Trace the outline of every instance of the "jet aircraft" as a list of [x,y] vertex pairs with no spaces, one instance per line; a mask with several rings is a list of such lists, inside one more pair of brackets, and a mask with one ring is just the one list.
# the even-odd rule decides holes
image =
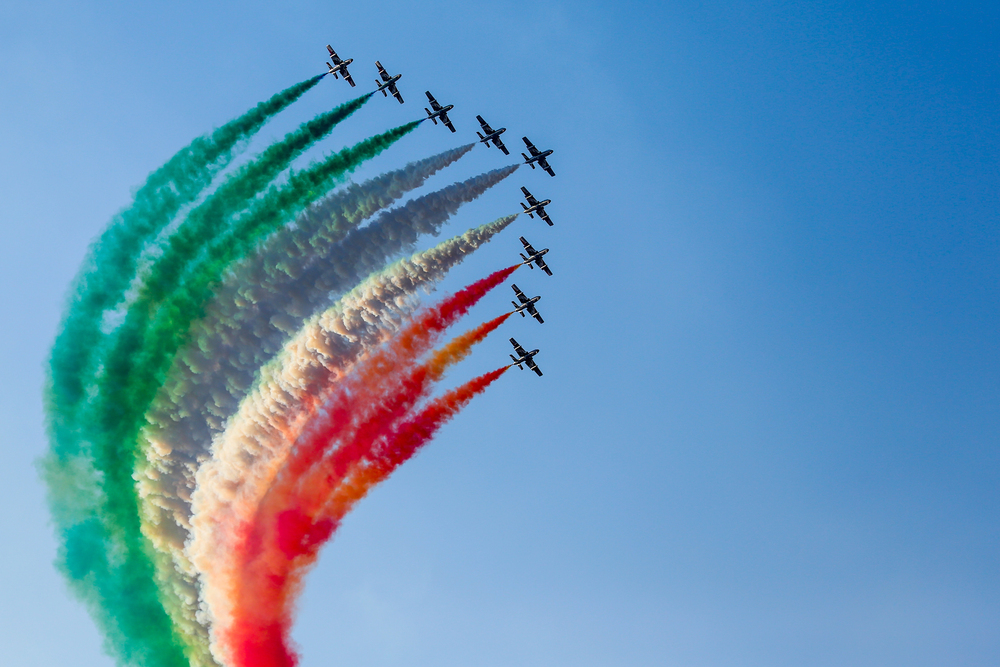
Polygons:
[[530,157],[522,152],[522,156],[525,160],[525,164],[530,165],[534,170],[536,161],[550,176],[554,176],[554,172],[545,159],[549,155],[553,153],[551,149],[541,152],[529,141],[527,137],[522,138],[532,156]]
[[453,109],[454,105],[449,105],[442,107],[431,94],[429,91],[424,91],[434,112],[426,108],[424,108],[432,122],[436,125],[437,123],[436,117],[440,117],[443,124],[454,133],[456,130],[447,114],[449,110]]
[[548,275],[551,277],[552,273],[542,257],[550,250],[546,248],[540,251],[536,251],[526,240],[523,236],[519,238],[525,249],[527,256],[520,254],[523,261],[522,264],[527,264],[531,270],[536,265]]
[[540,202],[522,185],[521,189],[527,201],[528,205],[522,202],[521,205],[524,210],[530,217],[534,217],[533,213],[538,213],[539,217],[550,226],[553,226],[553,223],[543,208],[552,202],[549,198]]
[[520,305],[516,302],[511,302],[515,307],[514,313],[519,313],[525,318],[525,310],[540,323],[544,323],[544,321],[536,309],[534,305],[542,297],[536,296],[529,299],[514,283],[512,287],[518,300],[520,301]]
[[513,365],[516,365],[521,371],[523,368],[522,363],[526,364],[530,370],[534,371],[539,376],[543,375],[541,371],[534,361],[534,356],[539,353],[538,349],[527,352],[524,348],[520,346],[514,338],[509,338],[510,342],[513,346],[518,357],[510,356],[513,361]]
[[500,135],[506,131],[506,128],[501,128],[495,132],[482,117],[481,115],[477,115],[477,119],[481,124],[484,134],[477,131],[477,134],[480,138],[480,142],[485,144],[488,148],[491,141],[497,147],[506,155],[509,155],[509,151],[500,139]]
[[382,81],[376,80],[377,92],[381,91],[386,98],[390,92],[402,105],[404,101],[397,89],[396,83],[401,77],[401,73],[391,77],[378,60],[375,62]]
[[326,45],[333,64],[327,63],[330,75],[331,73],[336,80],[338,71],[348,83],[353,87],[356,85],[346,67],[353,62],[353,59],[341,60],[333,49],[331,45]]

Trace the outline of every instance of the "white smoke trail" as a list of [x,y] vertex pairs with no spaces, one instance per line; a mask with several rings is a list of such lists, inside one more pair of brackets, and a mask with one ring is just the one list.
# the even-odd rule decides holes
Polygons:
[[196,490],[192,498],[192,539],[187,548],[190,560],[201,574],[204,622],[232,619],[231,594],[238,573],[225,556],[243,528],[251,520],[259,502],[286,459],[292,445],[318,399],[367,352],[380,345],[397,327],[401,317],[415,308],[417,291],[441,279],[448,270],[512,222],[516,216],[509,216],[471,230],[372,275],[331,308],[312,319],[261,372],[260,381],[244,400],[220,437],[213,444],[213,457],[198,469]]
[[[245,292],[255,286],[275,284],[270,293],[280,293],[283,288],[295,292],[294,277],[324,254],[358,224],[389,205],[468,153],[473,145],[465,145],[413,163],[329,195],[272,236],[258,250],[230,270],[203,319],[194,325],[190,343],[182,350],[147,416],[147,425],[139,440],[145,457],[136,463],[142,530],[154,548],[153,558],[162,602],[191,650],[189,654],[195,663],[214,664],[208,651],[208,630],[197,620],[198,596],[195,571],[182,549],[189,535],[190,497],[198,465],[208,457],[213,430],[234,410],[264,358],[280,349],[281,340],[268,348],[254,332],[263,328],[253,320],[254,310],[246,308]],[[242,321],[250,341],[240,350],[240,341],[229,341],[225,351],[235,362],[242,373],[223,373],[231,365],[219,363],[219,348]]]

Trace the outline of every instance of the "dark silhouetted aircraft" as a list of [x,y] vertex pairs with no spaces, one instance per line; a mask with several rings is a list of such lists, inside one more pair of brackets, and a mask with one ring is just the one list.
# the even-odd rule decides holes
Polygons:
[[533,269],[535,264],[548,275],[551,277],[552,273],[542,257],[550,250],[546,248],[540,251],[536,251],[526,240],[523,236],[519,238],[525,249],[527,256],[520,254],[523,261],[522,264],[526,264]]
[[401,104],[404,102],[402,97],[396,87],[396,83],[401,77],[401,73],[391,77],[378,60],[375,62],[382,81],[376,80],[377,91],[383,92],[383,96],[387,97],[390,92]]
[[511,302],[515,307],[514,313],[519,313],[525,318],[525,310],[540,323],[544,323],[544,321],[536,309],[534,305],[542,297],[538,296],[529,299],[514,283],[512,287],[518,300],[520,301],[520,305],[516,302]]
[[551,149],[541,152],[529,141],[527,137],[523,137],[523,140],[526,145],[531,157],[523,153],[522,154],[525,160],[525,163],[530,165],[534,170],[535,166],[534,163],[538,163],[550,176],[554,176],[554,172],[545,159],[549,155],[553,153]]
[[333,49],[331,45],[326,45],[333,64],[326,63],[330,73],[336,79],[339,72],[348,83],[353,87],[356,85],[346,67],[353,62],[353,59],[341,60]]
[[454,133],[456,131],[452,123],[448,117],[447,112],[454,108],[454,105],[449,105],[442,107],[434,98],[429,91],[424,91],[427,97],[433,110],[433,114],[430,109],[424,108],[432,122],[436,125],[437,123],[436,117],[439,117],[444,125]]
[[521,206],[528,215],[533,218],[533,214],[537,212],[540,218],[546,222],[550,226],[554,225],[543,208],[552,202],[549,198],[540,202],[522,185],[521,189],[527,201],[528,205],[522,202]]
[[488,124],[479,114],[476,119],[480,122],[484,134],[477,131],[477,134],[480,138],[480,142],[485,144],[488,148],[491,141],[497,147],[506,155],[509,155],[509,151],[500,139],[500,135],[506,131],[506,127],[495,131]]
[[527,365],[529,369],[535,372],[539,376],[543,376],[541,371],[534,361],[534,356],[539,353],[538,348],[529,352],[525,351],[517,342],[514,338],[509,338],[518,357],[510,356],[513,361],[513,365],[516,365],[521,371],[523,368],[522,363]]

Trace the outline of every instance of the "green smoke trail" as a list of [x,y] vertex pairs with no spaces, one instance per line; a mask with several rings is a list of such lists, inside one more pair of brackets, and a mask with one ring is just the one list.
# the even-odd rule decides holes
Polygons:
[[342,176],[385,149],[417,126],[417,121],[366,140],[292,176],[286,185],[275,187],[250,207],[221,237],[213,226],[201,226],[204,236],[186,239],[193,249],[205,247],[177,290],[174,266],[162,273],[157,265],[115,335],[115,345],[107,356],[88,415],[95,467],[101,472],[102,501],[96,511],[100,518],[85,522],[66,534],[66,568],[74,577],[87,579],[107,603],[101,606],[116,635],[124,635],[130,643],[119,651],[137,664],[167,667],[184,664],[185,641],[175,633],[156,588],[150,550],[139,530],[138,499],[131,474],[136,461],[135,447],[141,422],[193,320],[200,317],[212,290],[227,266],[253,248],[258,240],[292,218],[331,187]]
[[144,245],[161,231],[181,208],[195,200],[219,171],[229,164],[240,146],[245,143],[272,117],[295,101],[319,82],[322,74],[284,90],[206,136],[197,138],[149,176],[146,181],[136,192],[132,204],[114,217],[108,228],[92,246],[70,290],[67,309],[52,350],[46,400],[49,415],[53,454],[57,456],[71,453],[76,447],[73,426],[77,407],[84,398],[86,373],[90,358],[87,352],[95,347],[101,337],[100,324],[104,311],[116,304],[134,276],[136,261]]
[[[108,576],[114,565],[101,554],[104,544],[87,538],[100,518],[96,513],[100,500],[99,474],[92,466],[89,443],[81,438],[77,426],[79,408],[86,397],[86,381],[93,373],[93,352],[102,338],[101,324],[105,311],[119,303],[135,274],[136,262],[145,245],[155,238],[181,209],[198,198],[219,171],[225,168],[236,154],[268,120],[301,97],[322,79],[322,74],[285,89],[206,136],[195,139],[154,172],[135,193],[131,205],[116,215],[100,238],[95,241],[69,291],[65,313],[50,356],[45,399],[51,451],[41,463],[41,471],[49,486],[49,502],[55,524],[66,542],[71,534],[78,553],[71,564],[64,546],[58,560],[75,593],[84,601],[104,633],[106,652],[134,664],[146,664],[146,656],[158,651],[166,655],[177,653],[157,644],[143,649],[131,641],[129,623],[121,624],[104,610],[104,605],[117,603],[95,587],[93,580]],[[133,616],[133,625],[139,628],[155,626],[140,613]]]
[[281,141],[269,147],[256,159],[229,177],[225,183],[204,202],[190,213],[182,226],[168,238],[163,256],[156,262],[153,275],[143,283],[144,297],[153,304],[159,301],[173,289],[188,263],[216,236],[227,233],[227,223],[272,182],[301,153],[331,132],[334,127],[363,106],[372,97],[370,93],[345,103],[305,123]]

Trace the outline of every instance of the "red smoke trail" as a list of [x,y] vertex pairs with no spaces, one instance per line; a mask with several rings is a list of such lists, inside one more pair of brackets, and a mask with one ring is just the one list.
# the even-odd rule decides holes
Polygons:
[[[305,516],[318,516],[338,485],[359,466],[372,459],[373,444],[390,434],[392,430],[413,408],[419,401],[427,397],[434,383],[440,380],[447,368],[468,356],[473,345],[481,341],[510,317],[511,313],[506,313],[457,337],[433,354],[426,363],[412,368],[401,380],[378,395],[369,396],[372,406],[354,428],[342,433],[339,438],[340,444],[323,463],[314,467],[298,481],[298,491],[292,504]],[[279,534],[279,540],[294,549],[285,553],[290,558],[296,556],[294,540],[283,539]],[[327,442],[325,446],[329,452],[331,443]]]
[[[328,539],[340,521],[318,517],[332,490],[370,450],[371,443],[386,432],[386,426],[398,422],[443,372],[447,365],[464,357],[468,349],[509,317],[507,313],[456,339],[432,357],[425,365],[414,369],[415,360],[427,350],[439,334],[461,317],[491,289],[504,281],[519,265],[492,273],[417,316],[338,387],[327,411],[320,418],[321,426],[310,429],[297,444],[291,458],[262,503],[254,523],[233,554],[243,572],[234,595],[235,618],[231,626],[215,627],[219,640],[235,664],[243,667],[286,666],[296,664],[297,658],[284,641],[291,623],[291,603],[298,591],[301,574],[314,561],[320,545]],[[336,441],[343,444],[321,467],[322,475],[307,474]]]
[[[307,568],[314,560],[322,543],[328,540],[342,519],[369,490],[389,476],[433,437],[443,424],[510,368],[506,366],[476,378],[434,400],[412,417],[403,422],[382,440],[369,461],[355,469],[347,482],[336,487],[322,515],[310,517],[295,508],[283,511],[276,518],[277,534],[287,539],[294,533],[295,554],[283,553],[283,559],[274,558],[278,553],[272,550],[269,558],[259,559],[248,568],[247,574],[264,583],[257,591],[258,596],[240,601],[249,603],[233,631],[231,647],[234,664],[243,667],[292,667],[297,664],[297,656],[288,644],[288,636],[291,626],[290,602],[301,587],[301,578]],[[281,566],[282,577],[273,566]],[[283,546],[293,546],[292,541]]]
[[327,445],[346,427],[363,417],[365,407],[374,405],[373,398],[385,389],[386,385],[398,377],[398,371],[428,351],[439,335],[460,318],[487,293],[505,280],[518,268],[519,264],[495,272],[445,299],[437,305],[418,314],[382,348],[357,367],[352,377],[346,379],[326,402],[330,407],[325,414],[313,420],[314,426],[307,431],[296,445],[295,451],[287,463],[285,477],[295,481],[327,451]]
[[402,423],[377,445],[372,454],[370,463],[362,467],[345,483],[340,485],[332,494],[323,520],[337,524],[371,488],[386,478],[413,455],[434,436],[441,426],[511,367],[505,366],[476,378],[432,401],[414,416]]

